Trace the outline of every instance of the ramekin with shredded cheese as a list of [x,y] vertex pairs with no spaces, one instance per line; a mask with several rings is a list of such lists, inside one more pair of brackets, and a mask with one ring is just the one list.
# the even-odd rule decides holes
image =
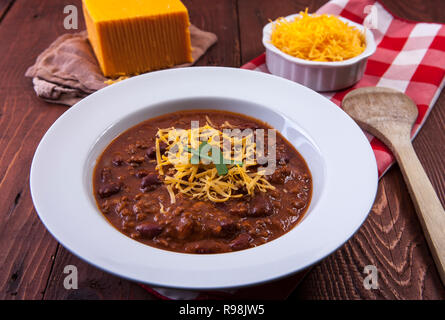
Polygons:
[[[263,44],[266,49],[266,64],[270,72],[275,75],[297,82],[310,88],[317,91],[330,91],[339,90],[353,85],[362,78],[366,65],[368,57],[372,55],[376,49],[375,41],[372,32],[363,26],[342,17],[337,18],[362,32],[365,38],[366,46],[363,51],[359,54],[341,61],[315,61],[299,58],[286,53],[275,46],[272,42],[271,36],[276,24],[285,21],[294,21],[295,18],[299,18],[306,14],[302,12],[279,19],[268,24],[263,29]],[[308,30],[308,35],[317,31],[315,30]]]

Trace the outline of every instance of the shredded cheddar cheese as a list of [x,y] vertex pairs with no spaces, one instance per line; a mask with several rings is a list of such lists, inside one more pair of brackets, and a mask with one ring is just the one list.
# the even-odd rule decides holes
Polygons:
[[109,85],[119,82],[123,80],[125,80],[129,78],[129,76],[126,76],[122,75],[117,78],[113,79],[109,79],[103,82],[108,85]]
[[[175,203],[175,191],[195,199],[217,202],[223,202],[233,198],[240,198],[246,195],[254,195],[255,191],[264,192],[270,189],[276,189],[265,178],[264,172],[251,167],[257,164],[253,159],[252,155],[255,151],[255,144],[251,141],[253,134],[246,136],[228,136],[211,126],[211,121],[207,118],[207,124],[202,127],[185,130],[173,128],[159,129],[156,136],[156,168],[160,176],[164,177],[163,181],[167,188],[171,199],[171,203]],[[242,145],[241,152],[231,151],[229,160],[241,160],[241,164],[227,164],[227,174],[219,176],[214,164],[205,162],[201,159],[194,165],[191,160],[192,154],[186,151],[187,148],[197,148],[199,144],[197,137],[208,144],[223,149],[223,143],[230,140],[232,146]],[[160,145],[161,141],[167,144],[165,152],[161,153]],[[231,126],[228,122],[226,125]]]
[[362,32],[355,27],[347,24],[335,16],[325,14],[319,15],[309,15],[306,8],[305,12],[301,12],[292,22],[282,18],[277,19],[272,28],[271,43],[281,51],[295,57],[307,60],[316,61],[323,61],[327,62],[347,60],[360,54],[365,50],[366,44],[365,38]]

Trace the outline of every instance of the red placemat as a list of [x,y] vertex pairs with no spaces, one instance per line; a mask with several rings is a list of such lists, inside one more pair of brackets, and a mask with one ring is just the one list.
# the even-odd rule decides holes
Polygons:
[[[412,139],[418,133],[435,103],[445,83],[445,25],[436,23],[421,23],[398,18],[389,13],[381,4],[374,0],[332,0],[319,9],[316,13],[325,13],[339,15],[358,23],[363,24],[365,17],[370,13],[375,26],[372,30],[377,44],[377,49],[374,55],[369,58],[364,76],[361,81],[350,89],[322,94],[339,106],[344,96],[352,89],[368,86],[379,86],[392,88],[402,91],[412,98],[417,105],[419,114],[412,132]],[[216,292],[199,292],[170,289],[143,287],[156,296],[163,299],[286,299],[295,288],[307,272],[307,270],[289,277],[262,285],[230,291]],[[372,135],[365,133],[374,151],[378,167],[379,177],[383,175],[395,161],[388,148]],[[264,54],[241,67],[243,68],[268,73]]]

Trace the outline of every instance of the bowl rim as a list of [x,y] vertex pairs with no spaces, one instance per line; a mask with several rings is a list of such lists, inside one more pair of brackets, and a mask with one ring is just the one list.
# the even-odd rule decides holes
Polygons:
[[[211,67],[194,67],[160,71],[134,77],[109,86],[90,95],[65,112],[50,128],[39,143],[32,162],[30,176],[30,185],[33,202],[39,217],[49,232],[67,249],[84,260],[101,269],[124,278],[156,286],[193,290],[217,290],[254,285],[278,279],[302,270],[326,257],[346,242],[358,229],[367,217],[376,197],[378,177],[374,154],[366,137],[356,123],[337,106],[316,92],[294,82],[271,75],[237,68]],[[287,110],[287,116],[308,133],[325,158],[327,173],[323,194],[313,211],[296,227],[281,237],[258,247],[230,253],[203,255],[177,253],[151,247],[138,242],[122,234],[109,224],[97,208],[93,208],[83,181],[84,166],[92,147],[109,126],[133,112],[146,108],[157,102],[178,97],[209,97],[238,98],[277,110]],[[362,190],[349,201],[337,201],[348,194],[354,193],[357,189]],[[333,120],[341,129],[326,135],[326,128],[334,129]],[[258,90],[258,86],[265,86],[276,93],[272,96],[265,90]],[[71,193],[64,191],[66,181],[70,182]],[[92,232],[91,228],[99,225],[101,233]],[[333,203],[337,209],[336,215],[330,215]],[[325,116],[314,122],[314,116],[318,116],[322,112]],[[172,84],[176,84],[179,90],[171,91]],[[339,139],[347,140],[347,144],[337,143]],[[294,242],[302,245],[292,250]],[[311,109],[303,104],[312,102]],[[104,233],[108,237],[106,243],[102,237]],[[324,237],[313,237],[317,232]],[[147,95],[147,88],[153,89],[157,87]],[[78,131],[78,136],[73,135],[73,130]],[[345,187],[340,190],[338,183]],[[316,126],[320,131],[313,131]],[[78,127],[81,122],[82,130]]]
[[[376,52],[376,44],[373,33],[369,29],[362,25],[340,16],[334,15],[341,20],[351,25],[356,27],[363,32],[366,31],[366,48],[362,53],[352,58],[342,61],[338,61],[328,62],[307,60],[295,57],[283,52],[271,43],[270,41],[272,26],[276,21],[277,19],[266,24],[263,28],[263,35],[262,42],[265,48],[279,55],[284,59],[296,64],[316,67],[331,68],[353,65],[363,60],[368,58]],[[289,20],[302,15],[299,13],[298,13],[285,16],[284,19]]]

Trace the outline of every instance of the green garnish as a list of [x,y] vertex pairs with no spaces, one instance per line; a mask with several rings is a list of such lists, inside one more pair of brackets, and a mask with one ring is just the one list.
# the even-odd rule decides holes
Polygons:
[[[191,164],[199,164],[200,159],[205,159],[210,162],[212,162],[215,166],[219,176],[228,174],[228,169],[226,163],[233,165],[233,164],[242,165],[243,163],[239,161],[232,160],[228,160],[223,158],[223,154],[219,148],[215,146],[211,146],[205,141],[200,144],[199,149],[194,149],[187,146],[185,148],[186,151],[192,154],[191,160]],[[208,153],[211,149],[212,154],[210,157]]]

